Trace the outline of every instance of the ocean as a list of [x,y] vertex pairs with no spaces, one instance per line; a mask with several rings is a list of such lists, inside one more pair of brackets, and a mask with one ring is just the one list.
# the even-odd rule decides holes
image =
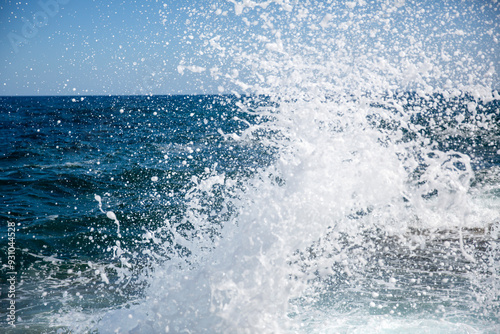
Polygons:
[[[8,333],[79,332],[113,333],[250,332],[344,333],[372,331],[382,333],[496,333],[499,329],[500,300],[498,291],[500,176],[500,105],[498,100],[478,101],[475,110],[466,109],[474,97],[463,95],[452,98],[439,95],[423,98],[412,92],[384,98],[398,101],[410,115],[404,123],[394,108],[372,103],[363,118],[338,109],[337,101],[324,99],[312,117],[294,101],[280,101],[261,96],[221,96],[0,97],[1,120],[2,246],[2,328]],[[15,272],[15,327],[9,326],[8,319],[8,272]],[[13,269],[8,267],[8,226],[15,225]]]
[[[130,82],[139,95],[97,96],[75,90],[75,96],[0,96],[0,260],[0,332],[5,333],[308,333],[500,333],[500,102],[498,68],[498,6],[495,2],[443,1],[242,1],[190,3],[178,8],[168,4],[147,13],[149,21],[165,23],[165,31],[152,31],[141,41],[138,60],[124,50],[112,57],[116,77],[100,78],[109,83],[130,79],[117,67],[131,63],[144,80]],[[191,88],[191,95],[155,95],[166,83]],[[165,46],[166,54],[148,53],[149,44]],[[101,52],[96,47],[84,61],[90,65]],[[168,22],[183,24],[172,31]]]

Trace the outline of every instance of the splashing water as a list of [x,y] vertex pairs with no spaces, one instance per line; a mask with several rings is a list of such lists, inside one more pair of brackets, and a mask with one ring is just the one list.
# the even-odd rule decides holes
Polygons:
[[[135,276],[118,288],[125,291],[127,282],[145,287],[143,293],[93,316],[70,307],[68,313],[59,313],[53,323],[79,331],[94,329],[101,333],[237,333],[440,332],[447,333],[494,332],[499,329],[499,211],[497,167],[478,156],[498,157],[499,122],[498,87],[498,7],[497,3],[384,1],[380,2],[300,2],[286,1],[232,1],[190,11],[192,27],[185,34],[196,36],[194,44],[204,56],[184,54],[178,69],[183,73],[206,74],[222,82],[219,91],[233,92],[239,96],[234,102],[240,112],[259,119],[254,123],[234,117],[244,127],[237,132],[217,131],[227,146],[259,145],[272,155],[272,163],[243,167],[235,173],[222,172],[215,164],[194,176],[183,198],[185,206],[180,217],[167,217],[158,228],[144,231],[138,237],[144,262],[142,269],[132,269],[128,261],[134,255],[120,244],[120,224],[114,211],[103,211],[101,197],[96,195],[100,210],[117,224],[118,236],[114,254],[124,264],[119,271],[123,277]],[[479,137],[491,144],[481,156],[474,141]],[[149,178],[158,184],[158,175]]]

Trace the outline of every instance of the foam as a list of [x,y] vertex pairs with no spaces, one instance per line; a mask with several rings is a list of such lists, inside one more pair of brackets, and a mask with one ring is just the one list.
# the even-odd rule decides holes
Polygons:
[[[403,258],[416,250],[454,248],[452,265],[462,268],[486,286],[475,285],[477,296],[488,304],[481,311],[494,314],[498,304],[495,298],[497,276],[483,273],[487,265],[498,269],[498,258],[491,249],[482,254],[462,232],[467,229],[487,229],[498,220],[497,205],[486,206],[470,191],[474,173],[469,155],[457,151],[440,149],[413,119],[421,110],[431,108],[424,102],[416,109],[409,108],[401,91],[412,90],[424,101],[432,101],[433,94],[445,92],[449,96],[468,90],[476,100],[492,98],[490,69],[480,65],[464,46],[452,53],[448,44],[436,51],[432,45],[441,38],[415,22],[412,16],[428,22],[424,15],[431,4],[404,3],[369,5],[363,2],[349,2],[342,9],[309,3],[291,5],[287,2],[232,1],[236,21],[241,16],[258,23],[256,28],[234,40],[232,35],[206,35],[205,52],[210,51],[214,58],[231,59],[231,67],[241,69],[236,77],[231,71],[199,62],[194,66],[178,65],[179,73],[187,69],[196,73],[212,68],[212,76],[226,80],[220,87],[237,87],[245,93],[264,94],[270,106],[251,111],[242,103],[239,108],[268,117],[270,121],[255,125],[238,134],[218,133],[227,141],[254,140],[257,132],[269,134],[258,139],[267,147],[277,151],[275,162],[238,181],[214,169],[193,179],[194,187],[186,194],[187,208],[183,222],[193,223],[193,230],[181,235],[168,219],[164,224],[173,234],[173,243],[190,250],[190,258],[168,254],[169,261],[161,261],[143,278],[148,284],[144,298],[127,307],[108,311],[94,325],[101,332],[285,333],[374,332],[480,332],[472,325],[455,321],[427,319],[429,312],[447,312],[440,310],[415,310],[416,316],[395,319],[380,297],[388,291],[404,299],[403,284],[429,279],[429,272],[414,274],[413,264],[387,269],[378,254],[389,254],[389,245]],[[230,218],[215,227],[204,213],[204,199],[215,196],[216,189],[223,189],[223,205],[234,208]],[[352,313],[339,313],[332,307],[321,313],[320,300],[336,283],[347,290],[345,302],[354,304]],[[419,297],[428,294],[440,305],[449,301],[438,292],[419,286]],[[446,20],[443,30],[466,38],[468,34],[457,28],[446,28],[452,21]],[[445,19],[451,8],[447,5],[431,18]],[[446,241],[438,240],[441,231],[453,231]],[[326,8],[337,13],[316,15]],[[116,216],[108,211],[107,216],[119,225]],[[213,12],[220,17],[226,8],[219,8]],[[440,284],[449,284],[450,278],[439,278]],[[288,22],[293,22],[295,29],[285,29]],[[148,231],[144,236],[151,240],[155,234]],[[380,270],[382,277],[373,274],[370,270]],[[474,112],[476,104],[469,104],[470,112]],[[463,290],[464,302],[471,298]],[[379,290],[367,292],[367,285]],[[385,312],[384,316],[368,312]],[[101,198],[95,195],[101,209]]]

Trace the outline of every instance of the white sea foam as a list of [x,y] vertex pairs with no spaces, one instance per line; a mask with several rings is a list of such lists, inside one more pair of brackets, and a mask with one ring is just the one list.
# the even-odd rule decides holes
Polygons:
[[[204,45],[214,58],[229,59],[239,71],[237,78],[218,68],[209,72],[228,80],[223,86],[238,87],[246,93],[265,94],[271,106],[255,111],[272,120],[253,126],[238,135],[219,132],[228,141],[253,140],[257,131],[273,134],[259,139],[266,147],[277,149],[276,161],[270,166],[261,168],[240,185],[228,176],[213,170],[193,180],[194,186],[186,196],[188,208],[183,221],[193,223],[194,229],[182,235],[166,222],[173,235],[173,243],[190,250],[189,259],[174,257],[157,265],[145,279],[148,283],[144,298],[127,307],[108,311],[96,325],[100,332],[248,333],[427,332],[480,332],[470,320],[460,322],[452,315],[470,314],[459,305],[472,297],[467,296],[456,304],[434,282],[434,271],[427,269],[418,270],[417,252],[441,259],[435,279],[442,284],[463,282],[460,275],[473,278],[475,309],[485,313],[487,318],[498,314],[498,258],[493,251],[479,253],[466,231],[482,231],[485,239],[492,224],[498,224],[498,203],[485,205],[470,189],[474,176],[469,155],[451,150],[442,151],[425,132],[423,126],[412,123],[412,117],[429,106],[424,103],[416,109],[408,108],[398,91],[411,89],[426,102],[435,92],[453,93],[466,90],[476,97],[491,99],[491,77],[482,75],[491,68],[478,63],[465,47],[456,49],[445,43],[442,50],[431,45],[450,33],[465,38],[469,34],[455,27],[448,29],[451,20],[445,21],[440,34],[416,22],[421,19],[430,24],[423,14],[430,8],[413,2],[377,5],[351,1],[341,8],[322,4],[317,8],[311,3],[232,1],[235,23],[242,16],[258,25],[235,41],[228,36],[208,34]],[[225,189],[225,206],[234,208],[231,218],[214,227],[203,212],[204,199],[214,196],[215,186]],[[202,61],[196,66],[179,65],[179,71],[201,72],[207,68]],[[444,4],[439,17],[443,21],[453,9]],[[224,8],[212,12],[222,21]],[[493,270],[485,274],[486,267],[475,262],[488,263]],[[446,269],[449,265],[459,268],[462,274]],[[489,330],[496,325],[491,320],[483,329]],[[147,232],[144,238],[153,240],[155,233]],[[294,24],[295,29],[285,29],[287,23]],[[428,314],[441,314],[437,321]],[[242,103],[240,109],[254,112]],[[446,248],[449,256],[437,252]]]

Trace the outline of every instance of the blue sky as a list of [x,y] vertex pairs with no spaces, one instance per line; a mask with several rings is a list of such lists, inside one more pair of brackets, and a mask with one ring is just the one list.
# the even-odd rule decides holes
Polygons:
[[[44,95],[131,94],[201,92],[188,75],[180,75],[177,69],[181,56],[190,53],[189,46],[183,42],[183,31],[188,12],[181,7],[182,1],[157,2],[153,1],[132,2],[128,1],[98,1],[66,0],[62,4],[56,1],[44,0],[45,8],[37,1],[8,2],[3,4],[0,13],[1,34],[0,55],[0,95]],[[30,30],[26,22],[33,24],[35,17],[41,26]]]
[[[336,48],[335,39],[347,42],[353,56],[368,55],[388,57],[396,62],[403,56],[410,62],[418,62],[418,55],[411,56],[410,52],[425,51],[429,60],[436,62],[448,61],[442,66],[454,76],[462,76],[462,81],[471,76],[491,76],[491,66],[496,71],[494,85],[498,85],[500,3],[495,1],[413,1],[395,0],[370,2],[361,0],[353,1],[299,1],[300,5],[287,7],[270,4],[261,8],[262,1],[244,0],[247,6],[237,7],[243,1],[159,1],[155,0],[137,1],[48,0],[34,1],[0,1],[0,95],[84,95],[181,94],[226,92],[236,89],[223,76],[214,75],[214,67],[224,73],[226,78],[234,71],[242,77],[246,69],[235,65],[234,58],[246,53],[263,54],[271,49],[269,41],[261,43],[263,39],[280,39],[287,45],[317,45],[326,38],[331,39],[327,44]],[[310,8],[307,24],[294,23],[301,14],[299,8]],[[267,18],[267,14],[281,17],[281,22]],[[247,68],[247,72],[254,76],[259,73]],[[238,8],[242,9],[243,15],[235,15]],[[294,4],[292,0],[278,2]]]

